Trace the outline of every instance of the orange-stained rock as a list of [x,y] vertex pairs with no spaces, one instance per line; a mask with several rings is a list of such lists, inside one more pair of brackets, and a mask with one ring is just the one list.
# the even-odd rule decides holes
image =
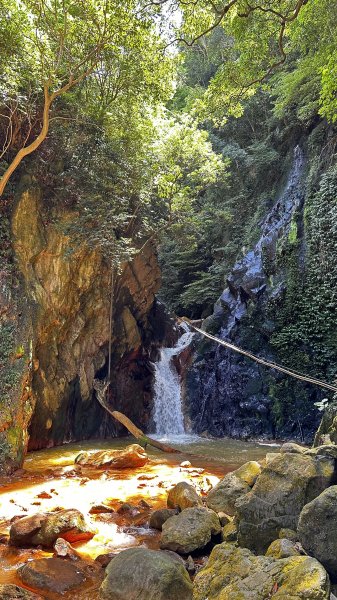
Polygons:
[[31,545],[36,546],[41,545],[48,548],[52,547],[56,540],[61,537],[71,543],[79,541],[83,541],[91,539],[94,534],[86,523],[83,515],[77,509],[69,509],[65,510],[61,510],[47,514],[39,513],[29,517],[25,517],[13,523],[10,529],[10,544],[17,546],[22,546]]
[[46,590],[60,594],[77,587],[83,583],[86,579],[85,573],[79,569],[76,563],[65,561],[59,558],[45,558],[31,561],[19,568],[18,574],[23,583],[33,589]]
[[98,467],[103,467],[110,466],[115,469],[134,468],[144,466],[148,459],[148,457],[144,449],[138,444],[132,444],[121,450],[105,450],[92,453],[86,452],[82,452],[75,458],[75,462],[79,464]]

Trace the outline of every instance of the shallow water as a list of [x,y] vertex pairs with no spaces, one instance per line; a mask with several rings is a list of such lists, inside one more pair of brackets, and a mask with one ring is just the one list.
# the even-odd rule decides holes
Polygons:
[[[205,495],[211,485],[215,485],[223,475],[250,460],[258,460],[264,457],[269,448],[265,445],[228,439],[208,439],[182,435],[165,440],[183,451],[178,454],[166,454],[147,446],[149,461],[144,467],[124,470],[104,469],[74,465],[75,456],[83,449],[90,452],[101,449],[118,449],[135,442],[133,438],[89,441],[28,453],[23,469],[10,477],[0,480],[0,535],[7,535],[12,517],[30,515],[40,511],[47,512],[60,508],[78,508],[97,532],[93,539],[75,547],[86,561],[93,561],[98,555],[140,545],[157,549],[159,542],[159,533],[149,528],[147,524],[151,509],[166,506],[167,490],[183,479],[194,484],[201,495]],[[34,558],[53,556],[39,549],[20,549],[10,548],[5,539],[0,545],[0,583],[16,583],[22,585],[16,573],[18,567]],[[90,516],[89,511],[94,504],[107,504],[116,510],[122,502],[128,502],[136,507],[141,500],[145,500],[151,505],[150,509],[136,508],[133,515],[122,516],[115,513]],[[97,600],[100,583],[104,573],[103,568],[99,575],[76,591],[77,600]],[[74,598],[74,592],[61,595],[43,591],[42,596],[49,600]],[[203,473],[191,472],[180,467],[180,463],[188,459],[193,467],[205,469]],[[46,492],[50,498],[39,498],[40,492]]]

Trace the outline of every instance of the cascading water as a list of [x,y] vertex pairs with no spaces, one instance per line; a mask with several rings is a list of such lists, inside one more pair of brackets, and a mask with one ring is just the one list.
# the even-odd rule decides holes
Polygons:
[[194,334],[190,332],[186,325],[182,325],[184,332],[174,347],[161,348],[159,360],[154,365],[155,372],[154,389],[154,420],[157,434],[161,436],[169,436],[183,434],[185,432],[182,406],[180,378],[173,361],[173,357],[178,355],[190,344]]

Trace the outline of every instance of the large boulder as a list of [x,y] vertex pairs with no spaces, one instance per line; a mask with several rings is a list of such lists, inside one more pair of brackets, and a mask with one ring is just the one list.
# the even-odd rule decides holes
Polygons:
[[161,548],[184,554],[188,554],[196,550],[204,548],[211,540],[213,536],[221,533],[221,525],[217,514],[213,511],[203,507],[194,507],[185,509],[179,514],[170,518],[163,524],[160,545]]
[[78,568],[77,564],[58,558],[42,558],[44,559],[34,560],[27,563],[18,569],[18,573],[23,583],[33,589],[46,590],[59,594],[62,594],[67,591],[75,588],[82,584],[86,578],[84,572]]
[[273,558],[262,556],[256,556],[247,549],[238,547],[234,544],[224,543],[214,548],[207,564],[197,575],[194,582],[193,600],[265,600],[272,597],[273,600],[329,600],[330,592],[330,585],[329,578],[325,570],[319,562],[312,558],[303,556],[292,557],[278,560]]
[[238,515],[239,523],[238,541],[241,546],[249,548],[260,554],[264,553],[272,541],[278,537],[281,528],[288,528],[296,530],[299,516],[303,506],[312,500],[331,484],[334,476],[335,461],[331,457],[321,456],[315,456],[293,453],[277,454],[269,461],[259,477],[252,491],[238,499],[235,506]]
[[75,463],[78,464],[96,467],[111,467],[115,469],[135,468],[144,466],[148,460],[148,457],[144,449],[139,444],[132,444],[121,450],[106,450],[91,452],[82,451],[75,459]]
[[169,553],[141,548],[132,548],[119,553],[107,566],[105,579],[100,589],[100,599],[105,600],[192,600],[192,584],[185,568],[180,559]]
[[250,461],[235,471],[227,474],[208,494],[206,502],[209,508],[219,513],[222,512],[232,516],[236,514],[235,504],[238,499],[250,492],[258,477],[261,472],[260,464],[254,461]]
[[169,492],[167,500],[167,504],[168,508],[177,508],[177,507],[181,510],[188,508],[202,505],[202,501],[201,497],[197,494],[196,489],[190,484],[184,481],[182,481],[175,485]]
[[43,600],[41,596],[37,595],[34,593],[13,584],[5,584],[0,586],[0,596],[1,600]]
[[62,538],[71,543],[79,541],[85,541],[91,539],[94,534],[90,529],[86,522],[82,513],[75,509],[66,509],[47,514],[41,513],[20,519],[11,525],[10,532],[10,544],[17,546],[24,546],[31,545],[36,546],[41,545],[47,548],[51,548],[58,538]]
[[335,485],[326,489],[317,497],[309,503],[305,505],[300,515],[298,526],[298,532],[300,541],[305,551],[319,560],[331,575],[337,576],[337,486]]

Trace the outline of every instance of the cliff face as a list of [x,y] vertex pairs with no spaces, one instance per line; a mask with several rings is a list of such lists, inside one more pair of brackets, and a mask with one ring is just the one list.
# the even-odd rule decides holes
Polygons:
[[[6,455],[17,453],[9,434],[11,426],[20,423],[19,444],[22,448],[15,463],[20,464],[27,439],[27,427],[29,423],[29,448],[33,449],[110,433],[117,433],[118,429],[104,413],[93,395],[92,388],[94,376],[105,376],[108,349],[111,273],[109,265],[98,252],[79,247],[69,254],[69,240],[63,232],[62,224],[75,217],[71,212],[48,214],[44,207],[42,191],[36,187],[28,187],[18,198],[12,217],[12,238],[22,292],[25,296],[25,308],[16,312],[16,329],[26,350],[21,361],[21,380],[29,379],[30,408],[25,410],[18,390],[10,392],[15,401],[8,419],[11,424],[7,427],[7,442],[10,448]],[[149,379],[151,375],[148,357],[152,340],[162,334],[156,327],[155,293],[159,287],[160,275],[154,250],[149,246],[129,264],[126,264],[116,279],[114,292],[112,349],[113,361],[113,380],[111,400],[117,408],[123,410],[141,426],[146,426],[150,404]],[[25,411],[25,418],[19,416]]]
[[[333,256],[337,242],[335,220],[337,190],[335,169],[326,166],[319,172],[317,168],[322,129],[313,132],[301,147],[295,147],[293,162],[284,191],[274,200],[272,209],[260,222],[260,236],[257,242],[233,267],[227,278],[227,286],[215,305],[213,315],[204,321],[204,327],[216,335],[258,355],[296,370],[332,382],[336,376],[337,354],[336,336],[331,332],[336,331],[336,315],[333,309],[336,298],[335,286],[337,270]],[[313,403],[328,395],[323,390],[280,375],[277,371],[269,370],[234,352],[200,337],[195,337],[192,363],[184,379],[185,402],[193,430],[198,433],[204,432],[216,436],[282,438],[296,438],[311,442],[321,415]]]

